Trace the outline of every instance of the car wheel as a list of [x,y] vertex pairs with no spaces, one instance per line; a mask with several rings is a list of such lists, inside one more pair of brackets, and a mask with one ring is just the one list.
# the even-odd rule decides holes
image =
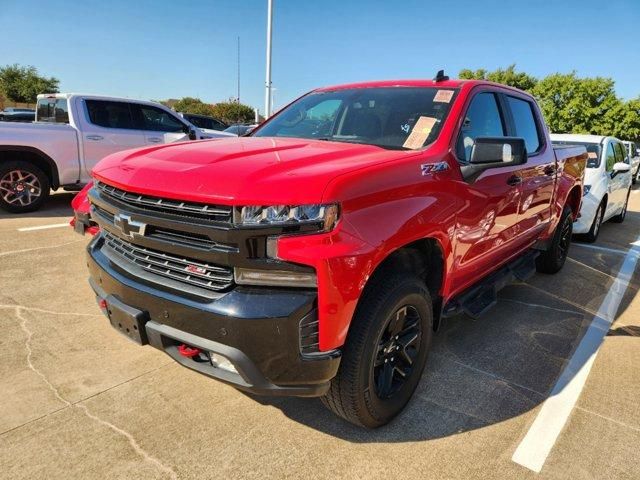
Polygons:
[[606,205],[604,199],[599,206],[594,217],[594,219],[590,229],[586,234],[579,235],[578,238],[583,241],[589,243],[593,243],[597,240],[603,220],[604,214],[606,209]]
[[625,219],[627,211],[628,205],[629,196],[630,196],[631,189],[629,189],[623,207],[622,211],[618,214],[611,218],[611,221],[615,223],[622,223]]
[[539,255],[536,260],[536,267],[538,272],[551,274],[556,273],[561,270],[566,260],[570,246],[573,224],[572,210],[569,206],[565,206],[559,222],[554,233],[550,247]]
[[433,314],[431,297],[424,283],[419,278],[399,276],[372,284],[364,293],[352,322],[344,348],[340,368],[327,393],[322,399],[325,406],[339,416],[356,425],[373,428],[386,424],[403,410],[417,387],[425,366],[433,334]]
[[43,171],[31,163],[22,161],[15,161],[0,164],[0,208],[12,213],[23,213],[33,211],[38,209],[48,197],[50,192],[50,185],[49,180]]

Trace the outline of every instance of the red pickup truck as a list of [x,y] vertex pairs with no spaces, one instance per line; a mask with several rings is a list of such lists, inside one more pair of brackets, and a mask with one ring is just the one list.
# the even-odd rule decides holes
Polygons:
[[477,318],[496,301],[496,290],[515,278],[525,278],[536,270],[553,274],[562,268],[570,245],[572,225],[580,209],[586,153],[583,147],[553,148],[535,100],[525,92],[488,82],[449,80],[441,74],[434,80],[373,82],[321,88],[300,97],[245,137],[157,146],[112,154],[93,168],[94,181],[74,200],[76,230],[98,232],[87,248],[90,280],[100,306],[114,327],[137,342],[161,349],[185,366],[249,392],[271,395],[320,396],[327,407],[352,423],[372,428],[385,424],[403,409],[415,390],[426,363],[433,334],[447,317],[463,313]]

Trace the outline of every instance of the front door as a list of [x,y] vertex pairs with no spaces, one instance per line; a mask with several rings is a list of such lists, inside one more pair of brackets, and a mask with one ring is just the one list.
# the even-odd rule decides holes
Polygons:
[[[508,258],[517,251],[518,223],[518,213],[521,197],[522,165],[490,169],[486,171],[476,180],[469,183],[461,181],[457,192],[464,204],[458,215],[454,234],[455,250],[454,266],[452,276],[452,289],[458,292],[496,268],[496,259]],[[464,121],[457,139],[456,156],[461,163],[468,162],[475,139],[479,137],[495,137],[506,136],[506,125],[503,112],[495,92],[483,91],[473,97],[467,109]]]
[[159,144],[170,143],[178,141],[189,141],[187,125],[174,116],[160,108],[147,105],[140,104],[133,107],[139,111],[138,115],[144,129],[146,144]]

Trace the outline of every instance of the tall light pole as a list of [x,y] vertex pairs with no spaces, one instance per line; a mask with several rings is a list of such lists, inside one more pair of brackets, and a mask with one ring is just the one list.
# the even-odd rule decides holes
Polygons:
[[266,87],[265,96],[265,118],[268,118],[271,114],[272,105],[271,84],[271,66],[272,44],[272,26],[273,4],[273,0],[268,0],[267,25],[267,35],[266,58],[266,74],[265,89]]

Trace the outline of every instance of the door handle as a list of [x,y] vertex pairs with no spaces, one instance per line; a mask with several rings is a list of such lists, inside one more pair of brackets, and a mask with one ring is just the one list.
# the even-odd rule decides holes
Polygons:
[[99,135],[88,135],[87,134],[86,139],[96,141],[104,140],[102,139],[105,138]]
[[151,137],[147,140],[151,143],[161,143],[162,141],[162,139],[157,137]]
[[515,186],[521,184],[522,182],[522,177],[521,177],[517,175],[513,175],[507,179],[507,184],[511,186]]

